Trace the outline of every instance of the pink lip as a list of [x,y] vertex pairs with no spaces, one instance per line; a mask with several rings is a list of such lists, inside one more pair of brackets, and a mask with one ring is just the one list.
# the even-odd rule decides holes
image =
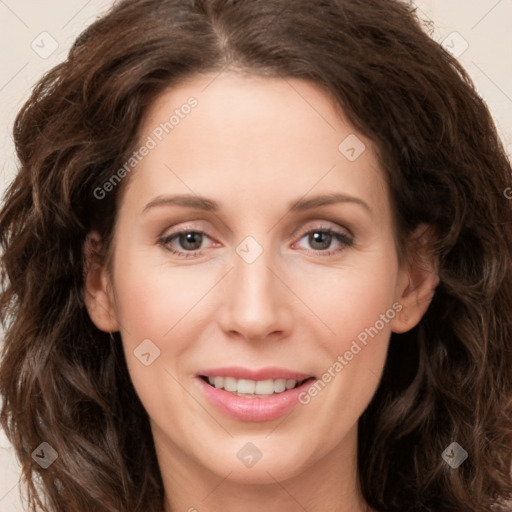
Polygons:
[[229,377],[233,377],[237,379],[261,380],[276,379],[281,379],[301,381],[313,376],[277,367],[269,367],[256,370],[252,370],[240,367],[222,367],[224,368],[219,368],[203,370],[197,373],[198,376],[214,377],[218,376]]
[[210,402],[223,413],[241,421],[268,421],[279,418],[290,411],[299,403],[298,396],[317,380],[311,378],[296,388],[262,398],[240,397],[222,389],[214,388],[199,376],[229,376],[239,379],[245,378],[253,380],[261,380],[282,378],[300,381],[312,376],[275,368],[271,368],[255,371],[239,368],[221,368],[201,372],[196,380],[202,391]]

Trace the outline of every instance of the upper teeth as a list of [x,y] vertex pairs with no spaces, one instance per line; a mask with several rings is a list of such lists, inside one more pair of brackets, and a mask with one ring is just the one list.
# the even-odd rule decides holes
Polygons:
[[215,376],[217,377],[208,377],[209,383],[217,388],[222,388],[230,392],[245,394],[268,395],[275,393],[280,393],[295,387],[298,381],[291,379],[272,379],[257,381],[246,379],[238,379],[230,377]]

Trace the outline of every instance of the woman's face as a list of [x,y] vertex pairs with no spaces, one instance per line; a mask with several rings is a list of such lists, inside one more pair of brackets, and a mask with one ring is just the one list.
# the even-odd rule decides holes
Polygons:
[[[371,143],[336,113],[326,94],[305,81],[262,78],[227,73],[197,77],[163,94],[151,107],[141,129],[138,160],[120,206],[115,233],[111,283],[112,324],[96,322],[102,328],[120,329],[131,380],[149,416],[160,460],[170,459],[240,482],[261,482],[292,477],[321,462],[329,463],[356,454],[357,422],[377,389],[385,361],[390,333],[402,329],[403,297],[410,276],[398,266],[389,193]],[[298,389],[292,386],[308,378]]]

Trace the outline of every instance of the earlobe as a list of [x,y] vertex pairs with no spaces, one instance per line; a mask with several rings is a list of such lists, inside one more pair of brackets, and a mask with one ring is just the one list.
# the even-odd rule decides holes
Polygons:
[[84,244],[84,254],[85,258],[84,275],[84,299],[87,310],[92,321],[97,328],[105,332],[114,332],[119,330],[119,327],[114,306],[114,301],[110,276],[106,267],[100,256],[101,239],[95,231],[88,235]]
[[396,301],[402,306],[401,312],[391,321],[391,330],[396,333],[407,332],[418,324],[430,305],[435,293],[435,289],[439,283],[438,269],[439,263],[438,257],[432,250],[429,237],[430,233],[427,225],[421,225],[415,232],[411,238],[406,265],[400,272],[400,277],[398,281]]

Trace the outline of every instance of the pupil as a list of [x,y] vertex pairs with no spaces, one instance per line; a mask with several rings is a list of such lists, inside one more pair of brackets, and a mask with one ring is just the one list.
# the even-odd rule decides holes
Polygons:
[[[198,249],[201,245],[201,234],[196,232],[191,232],[184,234],[180,235],[180,242],[183,248],[189,249],[190,250],[194,250]],[[194,239],[197,235],[199,238],[199,245]],[[191,248],[188,244],[192,244]],[[193,246],[197,244],[197,247]]]
[[[323,246],[319,248],[321,249],[325,249],[329,247],[330,243],[330,237],[333,236],[327,233],[317,232],[310,235],[310,242],[315,243],[321,243],[319,244]],[[326,237],[326,240],[322,243],[321,237]]]

